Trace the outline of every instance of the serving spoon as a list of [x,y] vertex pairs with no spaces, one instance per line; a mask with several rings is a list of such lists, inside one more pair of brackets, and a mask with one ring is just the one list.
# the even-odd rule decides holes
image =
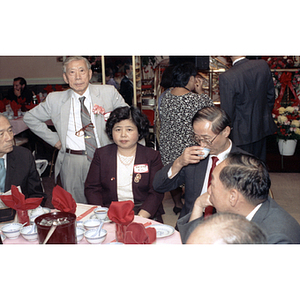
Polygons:
[[53,221],[52,225],[43,243],[44,244],[46,244],[52,235],[56,228],[58,224],[58,223],[57,221]]

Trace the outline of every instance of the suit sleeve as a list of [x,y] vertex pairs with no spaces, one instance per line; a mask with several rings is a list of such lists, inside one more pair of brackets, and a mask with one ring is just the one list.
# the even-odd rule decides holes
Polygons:
[[98,151],[96,150],[92,161],[90,167],[85,183],[85,188],[84,192],[88,203],[94,205],[98,205],[103,206],[102,190],[101,175],[101,161],[100,156]]
[[25,114],[23,119],[25,123],[30,129],[31,131],[48,143],[52,146],[53,146],[59,141],[59,137],[57,133],[50,130],[45,122],[51,119],[51,94],[49,94],[46,99],[46,101],[41,103],[35,107],[33,108]]
[[183,244],[187,244],[186,243],[190,235],[196,227],[200,224],[203,219],[203,217],[196,219],[190,222],[189,221],[191,214],[192,213],[190,213],[180,218],[177,222],[177,226],[180,233],[181,239]]
[[158,209],[161,204],[164,197],[164,193],[160,193],[154,190],[153,183],[154,178],[156,173],[162,168],[161,156],[159,152],[157,151],[156,150],[153,160],[151,161],[151,165],[149,168],[150,175],[148,195],[147,197],[139,209],[143,209],[149,213],[153,218]]
[[180,170],[180,172],[175,176],[171,179],[169,179],[168,175],[168,171],[169,171],[173,164],[173,162],[171,162],[158,171],[155,176],[153,182],[153,186],[156,191],[162,193],[167,192],[173,190],[177,188],[181,185],[184,184],[184,176],[183,171],[184,173],[184,168]]
[[231,83],[228,79],[226,74],[224,73],[219,76],[219,81],[220,103],[221,108],[224,109],[229,116],[232,122],[234,121],[235,117],[235,104],[236,106],[235,99],[235,91]]
[[268,66],[267,65],[269,75],[269,79],[267,83],[267,99],[269,108],[272,113],[272,111],[274,106],[275,100],[275,89],[273,80],[271,72]]
[[45,204],[46,200],[46,195],[43,191],[40,177],[37,171],[35,162],[33,157],[31,153],[29,151],[28,154],[28,160],[29,168],[27,180],[27,186],[28,198],[38,198],[42,197],[44,198],[42,201],[41,205]]

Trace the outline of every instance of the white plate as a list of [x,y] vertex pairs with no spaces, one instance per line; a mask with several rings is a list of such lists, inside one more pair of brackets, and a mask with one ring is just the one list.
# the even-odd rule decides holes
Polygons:
[[[112,221],[107,217],[109,216],[106,216],[105,220],[104,218],[104,223],[108,223]],[[97,216],[94,214],[93,213],[90,217],[90,219],[97,219]]]
[[161,238],[166,237],[172,235],[175,231],[174,227],[170,226],[171,225],[159,224],[153,224],[146,227],[147,228],[151,227],[156,229],[156,236],[157,238]]

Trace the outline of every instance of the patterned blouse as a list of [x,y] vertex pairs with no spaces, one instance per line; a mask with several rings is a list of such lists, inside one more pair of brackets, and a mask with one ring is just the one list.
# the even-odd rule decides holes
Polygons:
[[208,95],[204,94],[200,95],[192,92],[190,92],[181,96],[176,96],[171,93],[171,89],[165,93],[165,94],[161,101],[160,112],[160,129],[159,142],[160,140],[159,149],[161,154],[162,162],[165,165],[173,161],[182,154],[185,148],[196,144],[193,139],[193,129],[191,123],[193,117],[197,111],[205,107],[214,105]]

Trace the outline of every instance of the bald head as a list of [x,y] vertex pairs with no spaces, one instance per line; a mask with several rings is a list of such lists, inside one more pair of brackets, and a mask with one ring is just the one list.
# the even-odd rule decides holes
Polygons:
[[201,224],[199,224],[191,234],[187,241],[187,244],[262,244],[266,243],[266,237],[262,230],[254,223],[249,221],[243,216],[230,213],[217,213],[204,220]]

